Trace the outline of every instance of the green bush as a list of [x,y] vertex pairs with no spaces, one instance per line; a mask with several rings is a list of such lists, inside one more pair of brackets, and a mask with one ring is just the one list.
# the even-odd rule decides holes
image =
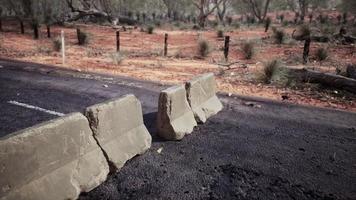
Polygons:
[[303,24],[299,26],[298,29],[298,36],[302,38],[306,38],[310,37],[311,33],[311,30],[309,26],[305,24]]
[[154,27],[152,26],[148,26],[147,29],[147,33],[149,34],[153,34],[154,30]]
[[327,59],[328,57],[328,53],[326,49],[324,48],[318,48],[316,52],[316,57],[318,61],[323,61]]
[[268,84],[272,82],[271,81],[273,77],[277,71],[279,67],[279,62],[278,60],[274,60],[270,62],[269,62],[264,65],[262,73],[262,77],[261,77],[263,82]]
[[243,43],[242,46],[242,50],[245,56],[245,59],[251,59],[254,55],[255,54],[254,43],[250,42],[245,42],[247,43]]
[[79,46],[80,45],[85,45],[89,43],[89,37],[87,33],[82,31],[78,29],[77,32],[77,37]]
[[220,38],[224,37],[224,31],[220,29],[218,30],[217,31],[217,37]]
[[118,65],[122,63],[122,62],[126,57],[123,53],[119,52],[114,52],[116,53],[110,53],[109,56],[113,63],[113,64]]
[[208,42],[209,41],[207,41],[203,39],[201,39],[200,41],[199,39],[198,46],[198,50],[199,56],[204,57],[206,57],[210,52],[210,46]]
[[62,46],[61,38],[57,37],[59,38],[54,39],[53,42],[53,49],[58,52],[61,50]]
[[285,34],[284,30],[280,29],[278,29],[274,31],[274,35],[273,36],[277,44],[283,44],[283,43],[285,39],[286,34]]

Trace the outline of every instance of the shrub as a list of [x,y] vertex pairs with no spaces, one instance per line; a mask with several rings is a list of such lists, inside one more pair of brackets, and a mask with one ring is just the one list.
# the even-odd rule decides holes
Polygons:
[[278,29],[274,31],[274,35],[273,35],[275,40],[277,44],[283,44],[283,43],[285,39],[286,34],[285,34],[284,30],[280,29]]
[[239,24],[241,23],[235,22],[237,23],[233,23],[232,26],[237,29],[239,29],[241,25]]
[[220,29],[217,31],[217,37],[220,38],[224,37],[224,31]]
[[123,53],[119,52],[117,52],[109,54],[109,56],[113,63],[116,65],[120,64],[126,57]]
[[255,52],[254,45],[255,44],[251,42],[247,42],[242,45],[242,50],[245,56],[245,59],[251,59],[253,56]]
[[318,48],[316,52],[316,57],[318,61],[323,61],[327,59],[328,55],[328,53],[326,49],[324,48]]
[[283,21],[282,23],[282,27],[283,26],[285,27],[289,25],[289,22],[287,21]]
[[281,14],[279,17],[279,18],[282,24],[284,21],[284,14]]
[[207,41],[203,39],[201,39],[198,43],[198,52],[201,57],[206,57],[210,52],[210,46],[208,42],[209,41]]
[[53,51],[49,48],[44,46],[37,46],[37,52],[41,54],[51,55],[49,54]]
[[226,20],[229,26],[230,24],[230,27],[233,22],[233,18],[231,16],[227,16],[226,19]]
[[298,28],[298,37],[305,38],[306,38],[310,37],[311,33],[310,27],[308,25],[302,24],[304,25],[300,25]]
[[273,61],[266,63],[263,68],[261,80],[265,83],[270,84],[273,77],[277,71],[279,67],[279,61],[277,60],[273,60]]
[[147,31],[148,34],[153,34],[154,28],[153,26],[148,26]]
[[268,17],[265,22],[265,32],[267,32],[270,26],[272,21],[270,17]]
[[321,15],[323,14],[319,15],[319,19],[321,24],[326,24],[328,21],[328,16],[326,15]]
[[80,45],[84,45],[88,43],[89,42],[89,38],[87,33],[82,31],[78,29],[77,32],[77,37],[79,46]]
[[61,38],[57,37],[59,38],[54,39],[53,42],[53,49],[58,52],[61,50],[62,46]]

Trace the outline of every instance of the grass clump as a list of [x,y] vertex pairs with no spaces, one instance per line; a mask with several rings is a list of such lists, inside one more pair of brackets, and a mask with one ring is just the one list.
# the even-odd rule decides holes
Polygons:
[[109,56],[113,63],[113,64],[118,65],[122,63],[122,62],[126,57],[123,53],[119,52],[114,52],[116,53],[110,53]]
[[201,39],[198,42],[198,52],[199,56],[204,57],[208,56],[208,55],[210,52],[210,46],[207,40]]
[[152,26],[148,26],[147,29],[147,33],[149,34],[153,34],[154,30],[154,27]]
[[224,36],[224,31],[222,29],[218,29],[220,30],[217,30],[217,37],[219,38],[223,38]]
[[87,33],[82,31],[78,29],[77,30],[77,34],[78,44],[81,45],[85,45],[89,43],[89,37]]
[[286,35],[283,29],[276,29],[274,32],[273,36],[274,38],[276,43],[279,44],[283,44],[283,43],[285,40]]
[[247,42],[242,44],[242,48],[241,48],[244,54],[245,58],[246,59],[250,59],[254,56],[255,52],[255,47],[253,46],[255,46],[253,42]]
[[327,59],[328,57],[328,53],[326,49],[324,48],[318,48],[316,52],[316,57],[318,61],[323,61]]
[[58,37],[54,39],[52,45],[53,43],[53,47],[54,51],[59,52],[61,50],[62,46],[61,38]]
[[273,77],[277,71],[279,67],[279,61],[277,60],[273,60],[273,61],[266,63],[263,68],[261,80],[265,83],[270,84]]
[[259,74],[259,77],[258,77],[260,81],[266,84],[270,84],[272,83],[283,86],[287,86],[287,87],[295,85],[295,80],[292,75],[291,77],[289,70],[287,68],[281,67],[281,62],[278,60],[272,60],[272,61],[265,63],[262,69]]

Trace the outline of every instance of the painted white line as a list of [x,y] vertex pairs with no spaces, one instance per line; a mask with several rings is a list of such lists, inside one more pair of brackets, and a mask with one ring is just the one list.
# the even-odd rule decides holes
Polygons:
[[35,106],[30,105],[28,104],[22,103],[15,101],[8,101],[9,104],[15,105],[23,107],[30,109],[31,109],[47,113],[52,115],[59,116],[61,117],[65,115],[65,114],[54,111],[49,110],[45,109]]

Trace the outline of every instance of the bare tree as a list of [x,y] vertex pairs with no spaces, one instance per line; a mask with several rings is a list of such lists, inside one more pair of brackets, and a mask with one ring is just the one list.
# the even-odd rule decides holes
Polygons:
[[243,0],[244,3],[248,5],[251,11],[256,18],[261,22],[263,22],[265,19],[267,15],[268,10],[270,3],[271,0]]
[[[200,27],[205,27],[208,16],[214,12],[215,10],[224,0],[193,0],[193,2],[194,6],[198,9],[199,13],[198,18],[198,23]],[[213,3],[214,2],[216,3]],[[214,6],[211,6],[212,5]]]
[[[231,4],[231,0],[222,0],[222,2],[218,5],[216,9],[217,11],[217,15],[219,19],[219,21],[225,25],[224,20],[227,10],[227,9],[230,5]],[[218,4],[218,0],[215,0],[214,4]]]

